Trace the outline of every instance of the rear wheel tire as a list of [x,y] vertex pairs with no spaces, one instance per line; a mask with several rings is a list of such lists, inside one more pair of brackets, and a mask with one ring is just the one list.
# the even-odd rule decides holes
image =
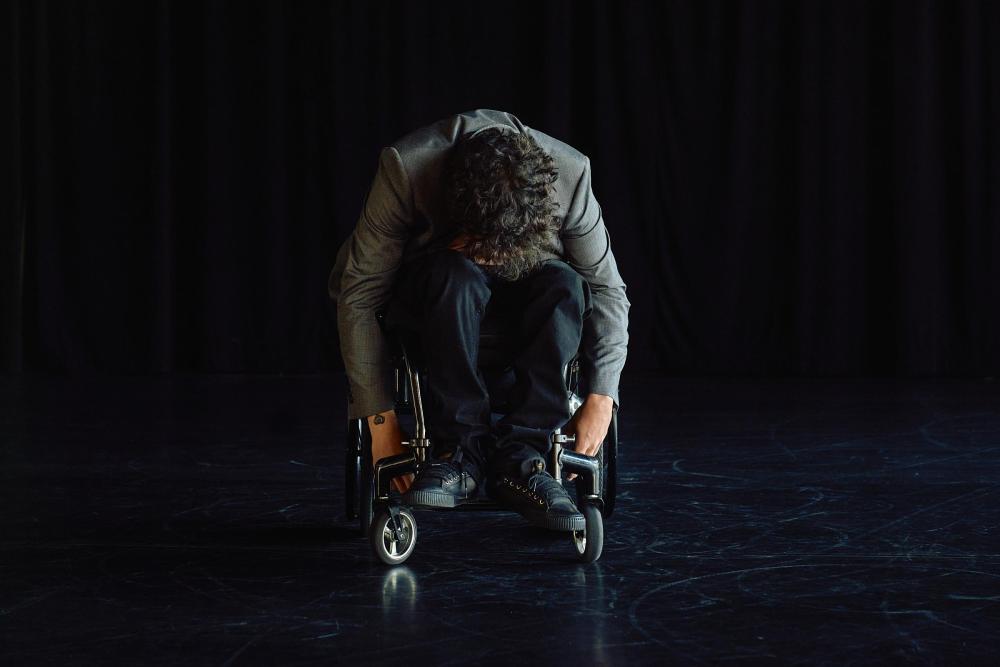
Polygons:
[[371,459],[371,453],[370,440],[362,436],[362,444],[359,465],[359,476],[357,488],[358,518],[359,533],[362,537],[367,536],[373,521],[375,498],[373,465]]
[[353,419],[348,421],[347,435],[344,460],[344,489],[345,519],[348,521],[357,520],[359,509],[358,505],[361,474],[361,438],[359,434],[359,420]]

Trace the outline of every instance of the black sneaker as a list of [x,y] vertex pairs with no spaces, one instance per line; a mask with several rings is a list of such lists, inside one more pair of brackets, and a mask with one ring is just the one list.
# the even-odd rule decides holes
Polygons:
[[453,508],[474,498],[482,480],[478,468],[474,462],[464,458],[462,450],[460,446],[449,460],[432,461],[420,472],[406,493],[402,495],[402,503],[414,507]]
[[551,530],[562,531],[577,531],[585,529],[585,517],[578,509],[567,491],[560,482],[554,479],[550,473],[544,471],[544,463],[539,460],[533,473],[525,480],[515,479],[505,474],[491,480],[489,492],[494,499],[525,517],[530,524]]

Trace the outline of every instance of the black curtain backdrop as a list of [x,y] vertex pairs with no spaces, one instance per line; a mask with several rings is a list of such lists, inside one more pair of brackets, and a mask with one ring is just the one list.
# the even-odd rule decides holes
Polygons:
[[6,371],[139,372],[311,372],[342,368],[325,282],[337,248],[355,225],[381,147],[419,125],[478,106],[505,110],[591,155],[597,192],[632,303],[628,370],[651,369],[676,374],[922,374],[991,375],[1000,367],[1000,271],[999,3],[991,2],[509,2],[81,2],[21,0],[7,4],[3,26],[8,105],[2,110],[4,195],[0,351]]

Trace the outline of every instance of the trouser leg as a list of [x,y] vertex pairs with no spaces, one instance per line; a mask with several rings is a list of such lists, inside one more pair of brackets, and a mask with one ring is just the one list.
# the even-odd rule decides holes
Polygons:
[[430,253],[406,265],[400,270],[385,314],[389,327],[405,329],[404,341],[408,337],[418,345],[422,368],[427,378],[427,390],[424,396],[424,414],[430,439],[461,445],[465,457],[471,458],[481,470],[485,470],[485,455],[477,438],[489,433],[491,419],[488,393],[478,369],[478,357],[481,319],[491,295],[488,278],[478,266],[457,251],[442,249]]
[[490,472],[524,477],[534,470],[537,461],[545,461],[551,446],[551,433],[564,425],[571,417],[565,380],[567,366],[578,350],[581,342],[583,320],[591,311],[589,284],[570,266],[561,260],[549,260],[533,273],[518,281],[500,282],[494,286],[492,306],[502,307],[516,317],[517,353],[512,363],[516,381],[511,391],[508,411],[497,423],[493,431],[496,440],[489,462]]

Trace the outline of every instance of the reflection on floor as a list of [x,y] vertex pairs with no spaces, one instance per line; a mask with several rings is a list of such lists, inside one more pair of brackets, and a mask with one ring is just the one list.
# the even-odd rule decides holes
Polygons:
[[683,380],[628,376],[622,382],[620,495],[600,562],[578,566],[565,536],[527,527],[517,514],[417,512],[420,534],[417,551],[405,567],[380,566],[342,514],[343,377],[217,377],[112,378],[108,379],[0,378],[0,656],[4,664],[59,663],[309,664],[530,662],[581,665],[776,659],[784,662],[835,663],[876,660],[930,663],[988,660],[1000,648],[1000,386],[990,381],[803,381]]

